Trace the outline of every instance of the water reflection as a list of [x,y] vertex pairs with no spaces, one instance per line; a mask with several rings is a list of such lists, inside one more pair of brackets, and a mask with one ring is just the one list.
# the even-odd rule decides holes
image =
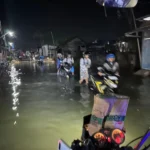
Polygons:
[[[9,71],[10,75],[10,77],[11,79],[9,83],[10,84],[12,85],[12,92],[13,90],[12,97],[12,106],[13,104],[12,109],[15,113],[17,118],[18,116],[19,118],[19,112],[18,108],[19,104],[19,98],[18,98],[20,93],[17,91],[18,86],[22,85],[21,84],[21,79],[17,76],[22,73],[19,73],[19,70],[18,72],[13,64],[11,67],[10,73]],[[14,125],[18,124],[17,123],[16,119],[14,122]]]
[[62,95],[60,96],[70,95],[74,93],[75,83],[74,77],[73,77],[69,79],[66,78],[62,76],[57,76],[57,80],[61,89],[61,93]]
[[[11,81],[9,86],[5,80],[5,84],[0,84],[3,93],[0,96],[0,101],[2,101],[0,104],[0,121],[1,125],[0,130],[0,149],[23,150],[51,150],[56,149],[58,139],[61,138],[66,141],[70,145],[73,139],[80,138],[81,134],[82,126],[82,119],[84,115],[90,114],[92,109],[93,103],[93,95],[91,95],[87,86],[81,86],[76,79],[73,78],[68,80],[63,77],[57,76],[56,73],[55,65],[45,64],[45,69],[41,77],[41,71],[38,64],[33,62],[27,63],[23,62],[15,66],[11,66]],[[134,138],[143,134],[144,132],[150,124],[149,109],[149,91],[150,81],[149,79],[145,80],[136,79],[131,77],[128,79],[124,77],[121,87],[121,93],[128,95],[131,97],[129,108],[127,113],[126,124],[125,126],[127,130],[126,138],[126,142],[124,145]],[[19,77],[19,72],[17,72],[21,68],[21,81],[18,81]],[[15,125],[18,124],[15,128],[12,128],[12,120]],[[139,99],[140,103],[135,99],[137,98]],[[21,102],[21,106],[19,105],[19,101]],[[138,107],[139,111],[136,111]],[[36,73],[33,72],[36,70]],[[133,87],[131,90],[131,86]],[[15,114],[11,113],[14,112]]]
[[33,62],[33,72],[36,72],[36,64],[37,63]]
[[88,86],[84,85],[85,86],[81,86],[80,89],[80,94],[81,98],[79,102],[85,107],[89,107],[90,99],[90,92]]

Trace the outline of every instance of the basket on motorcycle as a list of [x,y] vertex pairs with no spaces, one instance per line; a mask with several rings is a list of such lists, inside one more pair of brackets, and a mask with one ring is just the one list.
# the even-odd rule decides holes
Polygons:
[[117,128],[122,130],[124,127],[124,123],[128,106],[129,101],[129,97],[120,95],[113,94],[109,95],[102,95],[98,94],[94,96],[94,103],[91,117],[90,122],[88,126],[88,131],[90,135],[92,135],[96,132],[97,132],[102,128],[110,128],[112,129]]

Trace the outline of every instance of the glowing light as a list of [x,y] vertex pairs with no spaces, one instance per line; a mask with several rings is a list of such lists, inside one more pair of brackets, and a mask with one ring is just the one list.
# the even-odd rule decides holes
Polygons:
[[100,140],[106,140],[106,138],[104,134],[100,132],[99,132],[95,134],[94,137],[95,139]]
[[15,125],[18,123],[15,121],[14,124]]
[[115,141],[118,145],[119,144],[122,142],[119,136],[118,135],[115,139]]
[[14,32],[10,31],[8,33],[11,37],[14,36]]
[[16,117],[19,117],[19,113],[18,114],[17,112]]
[[150,21],[150,17],[147,17],[142,20],[146,21]]
[[11,46],[13,46],[13,43],[11,42],[7,43]]
[[112,138],[108,137],[108,142],[111,143],[111,139]]
[[17,110],[17,106],[14,106],[13,105],[12,110],[16,111]]
[[122,131],[119,129],[114,129],[112,132],[112,138],[116,144],[122,144],[123,143],[125,139],[125,135],[124,135],[123,131]]

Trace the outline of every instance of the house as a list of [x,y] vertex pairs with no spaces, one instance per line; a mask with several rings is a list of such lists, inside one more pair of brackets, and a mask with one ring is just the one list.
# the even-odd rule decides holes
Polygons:
[[[8,51],[8,49],[5,45],[5,43],[3,39],[4,38],[0,38],[0,61],[4,59],[6,59]],[[1,33],[0,36],[2,36]]]
[[[139,24],[136,24],[140,26],[139,27],[135,27],[137,28],[129,32],[125,33],[125,36],[130,37],[136,37],[136,39],[135,39],[137,43],[137,48],[135,49],[139,50],[135,52],[138,53],[139,57],[139,60],[140,68],[145,70],[149,70],[150,73],[150,58],[149,60],[150,54],[150,49],[149,51],[150,43],[150,15],[149,15],[136,19],[136,21],[139,21]],[[143,74],[143,72],[140,73]]]
[[59,45],[59,47],[65,55],[66,54],[69,52],[73,55],[71,56],[76,56],[77,52],[82,52],[86,51],[86,45],[85,40],[84,42],[81,38],[77,37],[72,37],[74,38],[71,38],[67,40],[63,43]]
[[55,58],[56,56],[56,50],[57,46],[51,45],[43,45],[42,48],[39,49],[39,50],[40,55],[47,56],[45,57]]
[[87,47],[87,48],[90,53],[90,57],[92,61],[92,63],[96,63],[101,64],[105,61],[105,54],[111,52],[113,52],[115,49],[113,45],[114,45],[114,41],[112,40],[109,41],[109,42],[105,40],[97,40],[93,42],[88,44]]

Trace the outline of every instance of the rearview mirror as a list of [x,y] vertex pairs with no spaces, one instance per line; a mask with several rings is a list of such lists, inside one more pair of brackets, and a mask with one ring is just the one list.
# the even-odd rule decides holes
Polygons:
[[124,8],[131,8],[136,6],[138,1],[139,0],[96,0],[96,2],[103,6],[107,7],[111,7]]

